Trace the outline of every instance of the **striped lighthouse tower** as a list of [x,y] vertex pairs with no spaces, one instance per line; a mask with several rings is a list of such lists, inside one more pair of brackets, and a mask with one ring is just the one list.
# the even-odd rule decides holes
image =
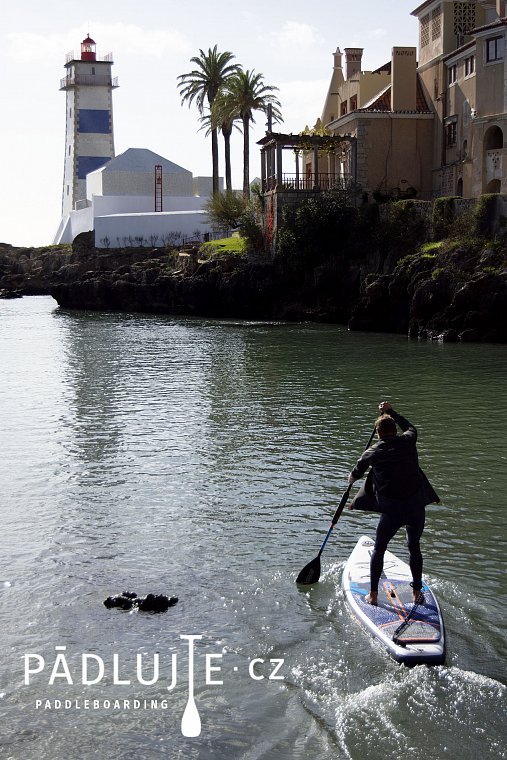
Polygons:
[[106,164],[114,155],[113,119],[112,110],[112,90],[118,86],[117,79],[112,79],[111,71],[113,62],[111,53],[102,58],[97,58],[95,41],[88,35],[81,44],[81,55],[79,59],[75,58],[73,53],[67,55],[65,66],[67,75],[61,80],[60,89],[66,91],[66,131],[64,173],[62,203],[62,220],[66,219],[70,212],[86,206],[86,174]]

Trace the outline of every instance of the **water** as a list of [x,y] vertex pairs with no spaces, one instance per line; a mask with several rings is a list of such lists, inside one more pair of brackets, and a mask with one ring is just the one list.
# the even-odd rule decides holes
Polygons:
[[[173,319],[169,317],[64,312],[49,297],[0,302],[0,394],[3,426],[0,517],[3,534],[0,579],[0,756],[20,760],[167,758],[257,760],[398,758],[414,751],[430,760],[506,757],[505,538],[506,455],[505,450],[507,348],[499,345],[435,345],[408,341],[400,336],[354,334],[336,326]],[[375,532],[375,515],[343,514],[324,553],[322,580],[309,591],[299,591],[293,578],[317,552],[351,468],[369,438],[378,402],[386,397],[419,426],[421,462],[444,503],[429,508],[423,543],[426,577],[439,597],[447,625],[448,657],[445,666],[405,668],[394,663],[351,619],[340,592],[341,568],[360,534]],[[180,602],[161,616],[105,609],[103,599],[125,589],[178,595]],[[188,696],[189,642],[179,636],[194,634],[195,694],[203,730],[198,738],[182,737],[181,720]],[[97,684],[82,684],[81,655],[95,655],[104,661],[104,676]],[[24,684],[23,654],[42,655],[45,667]],[[143,655],[142,679],[153,680],[155,652],[160,654],[159,680],[147,686],[136,679],[136,655]],[[99,677],[99,661],[89,657],[88,681]],[[397,554],[407,557],[401,534],[390,545]],[[67,647],[49,685],[57,647]],[[276,666],[282,660],[279,680],[267,678]],[[112,655],[118,655],[116,680]]]

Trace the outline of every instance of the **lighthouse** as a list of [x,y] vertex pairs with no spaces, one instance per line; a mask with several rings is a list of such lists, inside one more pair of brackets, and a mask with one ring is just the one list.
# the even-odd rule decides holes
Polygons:
[[68,217],[71,211],[86,207],[86,174],[106,164],[114,155],[113,117],[112,106],[112,91],[118,86],[117,79],[112,79],[112,53],[101,58],[97,58],[95,41],[88,35],[81,44],[81,54],[79,59],[74,57],[73,53],[68,54],[65,62],[66,76],[60,81],[60,90],[66,91],[66,129],[64,171],[62,202],[62,223]]

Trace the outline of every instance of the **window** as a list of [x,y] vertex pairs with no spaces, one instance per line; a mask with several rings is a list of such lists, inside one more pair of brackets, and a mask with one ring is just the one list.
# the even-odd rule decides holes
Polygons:
[[457,121],[455,120],[445,125],[445,129],[446,147],[452,147],[456,145],[457,141]]
[[462,45],[466,36],[470,35],[471,30],[476,26],[476,4],[474,0],[465,2],[454,2],[453,12],[454,10],[454,32],[458,46]]
[[469,76],[475,72],[475,55],[472,55],[465,59],[464,72],[465,70],[465,76]]
[[451,85],[456,82],[457,78],[457,65],[455,64],[448,68],[448,85]]
[[486,62],[491,62],[503,59],[504,55],[504,37],[494,37],[486,40]]
[[350,98],[350,104],[349,102],[350,107],[350,111],[353,111],[357,109],[357,95],[355,95]]
[[347,102],[343,102],[341,105],[341,114],[339,115],[344,116],[347,112]]
[[421,18],[420,27],[420,48],[424,47],[429,44],[430,40],[430,13]]
[[441,34],[441,9],[438,7],[433,10],[431,14],[431,37],[432,41],[440,38]]

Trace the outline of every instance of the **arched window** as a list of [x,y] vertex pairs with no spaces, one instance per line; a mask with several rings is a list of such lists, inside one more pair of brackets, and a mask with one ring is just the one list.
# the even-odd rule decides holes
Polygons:
[[490,150],[503,149],[503,133],[500,127],[495,125],[490,127],[486,132],[484,138],[484,150],[488,151]]
[[500,179],[493,179],[487,184],[486,189],[486,193],[500,193],[501,189],[501,183]]

